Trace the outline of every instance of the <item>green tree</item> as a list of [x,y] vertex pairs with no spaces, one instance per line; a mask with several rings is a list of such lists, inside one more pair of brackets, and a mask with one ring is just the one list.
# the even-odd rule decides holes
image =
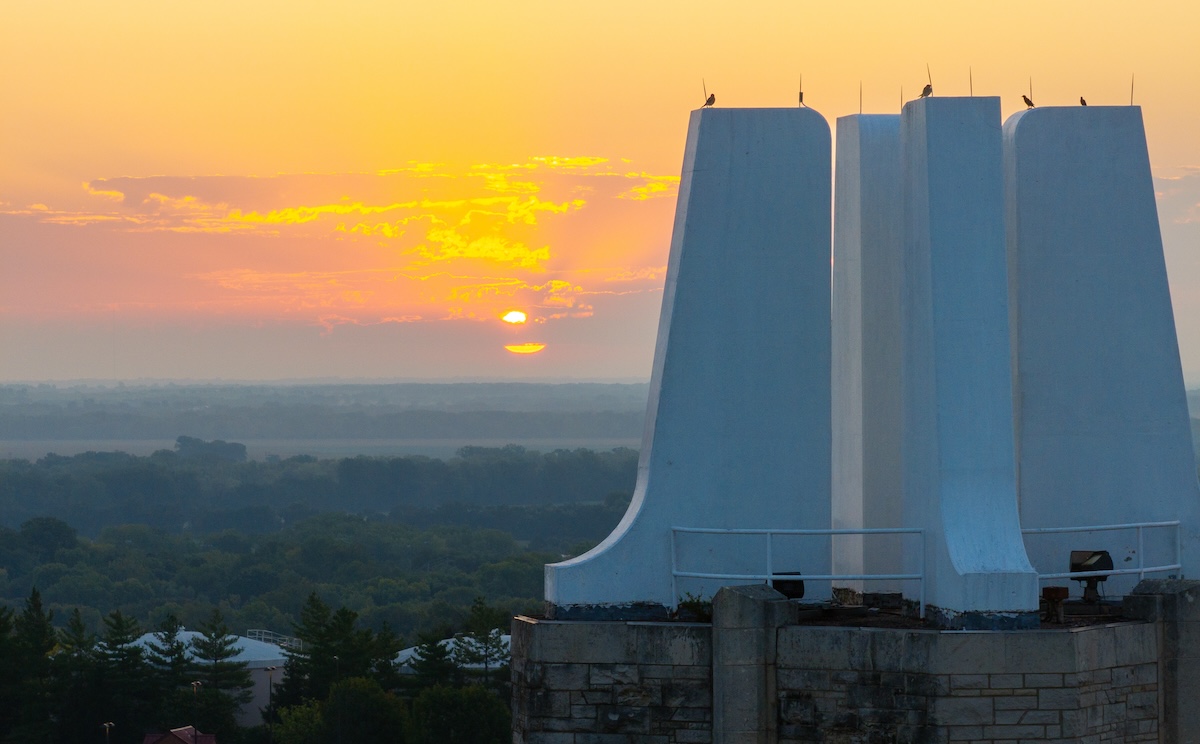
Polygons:
[[97,647],[102,678],[105,718],[115,724],[110,738],[118,742],[136,741],[152,723],[155,687],[151,669],[146,661],[144,648],[137,643],[142,633],[140,626],[136,619],[117,610],[103,618],[104,629]]
[[203,732],[216,734],[218,741],[233,741],[240,733],[236,718],[240,708],[251,700],[253,683],[246,663],[233,660],[239,653],[237,646],[238,639],[229,629],[220,611],[214,608],[209,619],[199,626],[200,635],[193,638],[191,644],[195,675],[202,685],[199,691],[199,702],[195,724]]
[[94,736],[97,721],[105,720],[106,710],[102,709],[105,695],[95,634],[88,630],[79,609],[75,607],[70,616],[66,627],[58,631],[58,650],[51,658],[56,729],[55,740],[62,742],[85,741]]
[[153,670],[157,693],[154,720],[157,728],[165,730],[186,725],[194,698],[189,684],[194,678],[192,673],[193,663],[189,653],[189,647],[182,635],[182,625],[174,614],[168,614],[159,624],[151,640],[146,645],[146,661]]
[[400,744],[404,741],[406,717],[403,705],[395,696],[385,692],[375,680],[359,677],[342,680],[334,684],[323,707],[323,726],[326,742],[392,742]]
[[474,600],[468,619],[466,631],[456,637],[452,657],[457,664],[462,667],[482,665],[484,679],[490,683],[492,670],[506,663],[509,655],[508,647],[503,638],[503,628],[509,624],[510,619],[507,613],[486,603],[480,596]]
[[296,705],[279,709],[280,722],[274,727],[273,739],[290,744],[327,744],[324,731],[323,702],[309,700]]
[[437,686],[450,686],[456,684],[460,676],[460,670],[446,644],[442,644],[441,633],[435,633],[419,635],[420,643],[414,648],[414,655],[410,664],[414,672],[414,684],[419,689]]
[[24,609],[13,621],[13,644],[10,666],[5,672],[12,675],[15,695],[9,731],[6,738],[7,742],[36,742],[49,741],[52,735],[50,658],[57,644],[57,638],[52,623],[53,613],[43,608],[40,594],[35,586],[26,601]]
[[511,721],[508,709],[495,693],[477,685],[470,685],[462,688],[436,686],[423,690],[413,702],[409,722],[409,741],[413,744],[505,744],[511,740]]

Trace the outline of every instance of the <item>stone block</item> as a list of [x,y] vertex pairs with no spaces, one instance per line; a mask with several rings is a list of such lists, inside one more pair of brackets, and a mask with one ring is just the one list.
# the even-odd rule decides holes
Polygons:
[[540,690],[530,694],[528,712],[531,717],[544,718],[566,718],[570,716],[571,705],[569,693],[561,691]]
[[628,664],[595,664],[588,667],[588,673],[587,684],[594,688],[620,684],[634,684],[640,681],[636,665]]
[[[1057,673],[1032,673],[1023,675],[1024,679],[1023,687],[1030,688],[1038,688],[1061,687],[1064,685],[1064,675]],[[1023,685],[1018,684],[1013,686],[1018,687]]]
[[713,738],[711,732],[698,730],[681,730],[674,733],[674,739],[677,744],[711,744]]
[[[1115,655],[1114,664],[1120,666],[1136,665],[1155,662],[1158,657],[1158,627],[1153,623],[1124,623],[1111,628],[1114,635]],[[1200,643],[1200,623],[1194,623],[1195,641]]]
[[1078,691],[1071,689],[1064,689],[1046,688],[1038,691],[1038,708],[1042,710],[1071,710],[1079,707],[1079,700]]
[[981,725],[992,724],[994,714],[991,698],[938,698],[933,701],[933,720],[936,724],[944,726]]
[[707,683],[681,680],[669,683],[662,688],[663,705],[676,708],[706,708],[712,706],[712,689]]
[[597,706],[596,725],[600,731],[608,733],[648,734],[650,727],[650,709],[642,707],[613,705],[614,706]]
[[998,673],[1007,671],[1005,664],[1005,633],[959,632],[944,632],[937,635],[928,666],[928,671],[939,674],[961,674]]
[[714,664],[719,665],[762,665],[766,663],[767,639],[765,628],[729,628],[715,627],[713,633],[713,642]]
[[575,744],[575,735],[571,733],[551,732],[541,731],[528,732],[524,737],[525,744]]
[[781,690],[823,690],[831,688],[832,684],[830,672],[815,670],[802,670],[779,668],[776,673],[777,685]]
[[644,707],[661,705],[662,701],[662,688],[657,686],[637,685],[627,685],[614,687],[614,700],[617,706],[637,706]]
[[983,739],[1019,741],[1025,739],[1042,739],[1046,735],[1044,726],[1020,725],[1003,726],[1001,725],[983,726]]
[[654,664],[688,666],[701,665],[707,666],[711,664],[712,642],[712,629],[708,627],[682,626],[675,624],[647,624],[637,623],[630,626],[635,635],[637,648],[636,657],[639,664]]
[[1006,696],[993,698],[993,706],[996,711],[1006,711],[1013,710],[1024,711],[1036,709],[1038,704],[1038,700],[1036,695]]
[[553,690],[578,690],[588,686],[589,674],[589,666],[584,664],[551,663],[543,666],[542,682],[544,687]]
[[1068,631],[1050,630],[1046,631],[1028,631],[1004,633],[1004,663],[1006,671],[1032,673],[1062,673],[1071,672],[1076,669],[1076,654],[1074,634]]
[[1023,687],[1023,675],[1019,674],[990,674],[988,681],[988,686],[993,689],[1011,689]]
[[855,629],[817,626],[788,626],[779,629],[777,639],[777,654],[776,662],[779,667],[816,670],[850,669],[851,641]]
[[1058,726],[1061,722],[1061,712],[1053,710],[1029,710],[1022,712],[1018,723],[1030,725]]
[[979,725],[972,725],[968,726],[946,726],[949,741],[962,741],[977,742],[981,740],[983,736],[983,727]]
[[958,674],[950,676],[951,690],[972,689],[979,690],[989,688],[989,675],[983,674]]
[[545,622],[537,624],[529,650],[530,660],[557,663],[632,663],[636,661],[637,639],[634,630],[624,622]]

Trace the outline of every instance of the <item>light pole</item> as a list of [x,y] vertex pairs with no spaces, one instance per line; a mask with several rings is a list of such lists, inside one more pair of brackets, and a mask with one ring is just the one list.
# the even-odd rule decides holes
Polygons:
[[202,688],[202,682],[197,680],[190,683],[193,691],[193,718],[192,725],[196,727],[198,715],[198,691],[201,686]]
[[273,672],[278,668],[275,666],[268,666],[264,668],[268,675],[268,713],[267,717],[268,731],[268,743],[273,742],[273,718],[274,714],[273,707]]
[[101,727],[104,729],[105,735],[105,740],[106,744],[109,744],[110,734],[111,729],[113,728],[115,724],[112,721],[101,723]]

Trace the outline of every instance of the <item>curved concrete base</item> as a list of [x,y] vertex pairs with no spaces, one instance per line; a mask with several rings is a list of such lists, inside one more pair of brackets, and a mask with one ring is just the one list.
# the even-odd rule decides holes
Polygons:
[[[727,528],[829,528],[830,520],[830,226],[831,141],[827,122],[812,109],[701,109],[691,115],[656,350],[638,480],[630,508],[612,535],[579,558],[546,566],[546,598],[551,607],[605,609],[618,613],[656,605],[673,608],[685,593],[710,598],[730,580],[672,580],[672,527]],[[766,544],[760,536],[677,535],[676,560],[679,569],[702,572],[764,573]],[[776,571],[829,572],[828,538],[779,540],[774,557]]]

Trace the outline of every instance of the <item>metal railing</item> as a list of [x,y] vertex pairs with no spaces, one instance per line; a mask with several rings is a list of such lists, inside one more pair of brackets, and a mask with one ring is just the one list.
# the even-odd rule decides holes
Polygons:
[[[1059,527],[1022,529],[1022,535],[1029,535],[1118,531],[1136,529],[1137,539],[1137,566],[1132,568],[1115,569],[1096,571],[1039,573],[1039,581],[1064,578],[1077,579],[1105,576],[1139,574],[1139,580],[1144,579],[1146,573],[1157,573],[1182,570],[1181,555],[1180,521],[1143,522],[1075,527]],[[1144,529],[1174,528],[1175,563],[1149,566],[1144,565]]]
[[[735,529],[672,527],[670,541],[672,578],[672,597],[678,597],[678,579],[683,578],[750,581],[799,580],[902,580],[919,582],[919,616],[924,617],[926,583],[923,569],[920,573],[860,574],[832,573],[828,574],[776,573],[774,565],[774,537],[779,536],[800,536],[821,537],[841,535],[914,534],[920,535],[920,554],[924,566],[925,544],[924,530],[919,528],[831,529]],[[680,534],[759,535],[766,536],[765,573],[720,573],[685,571],[679,568],[676,535]]]
[[249,629],[246,636],[248,639],[274,644],[283,648],[293,649],[299,651],[303,651],[303,641],[299,638],[288,636],[264,629]]

